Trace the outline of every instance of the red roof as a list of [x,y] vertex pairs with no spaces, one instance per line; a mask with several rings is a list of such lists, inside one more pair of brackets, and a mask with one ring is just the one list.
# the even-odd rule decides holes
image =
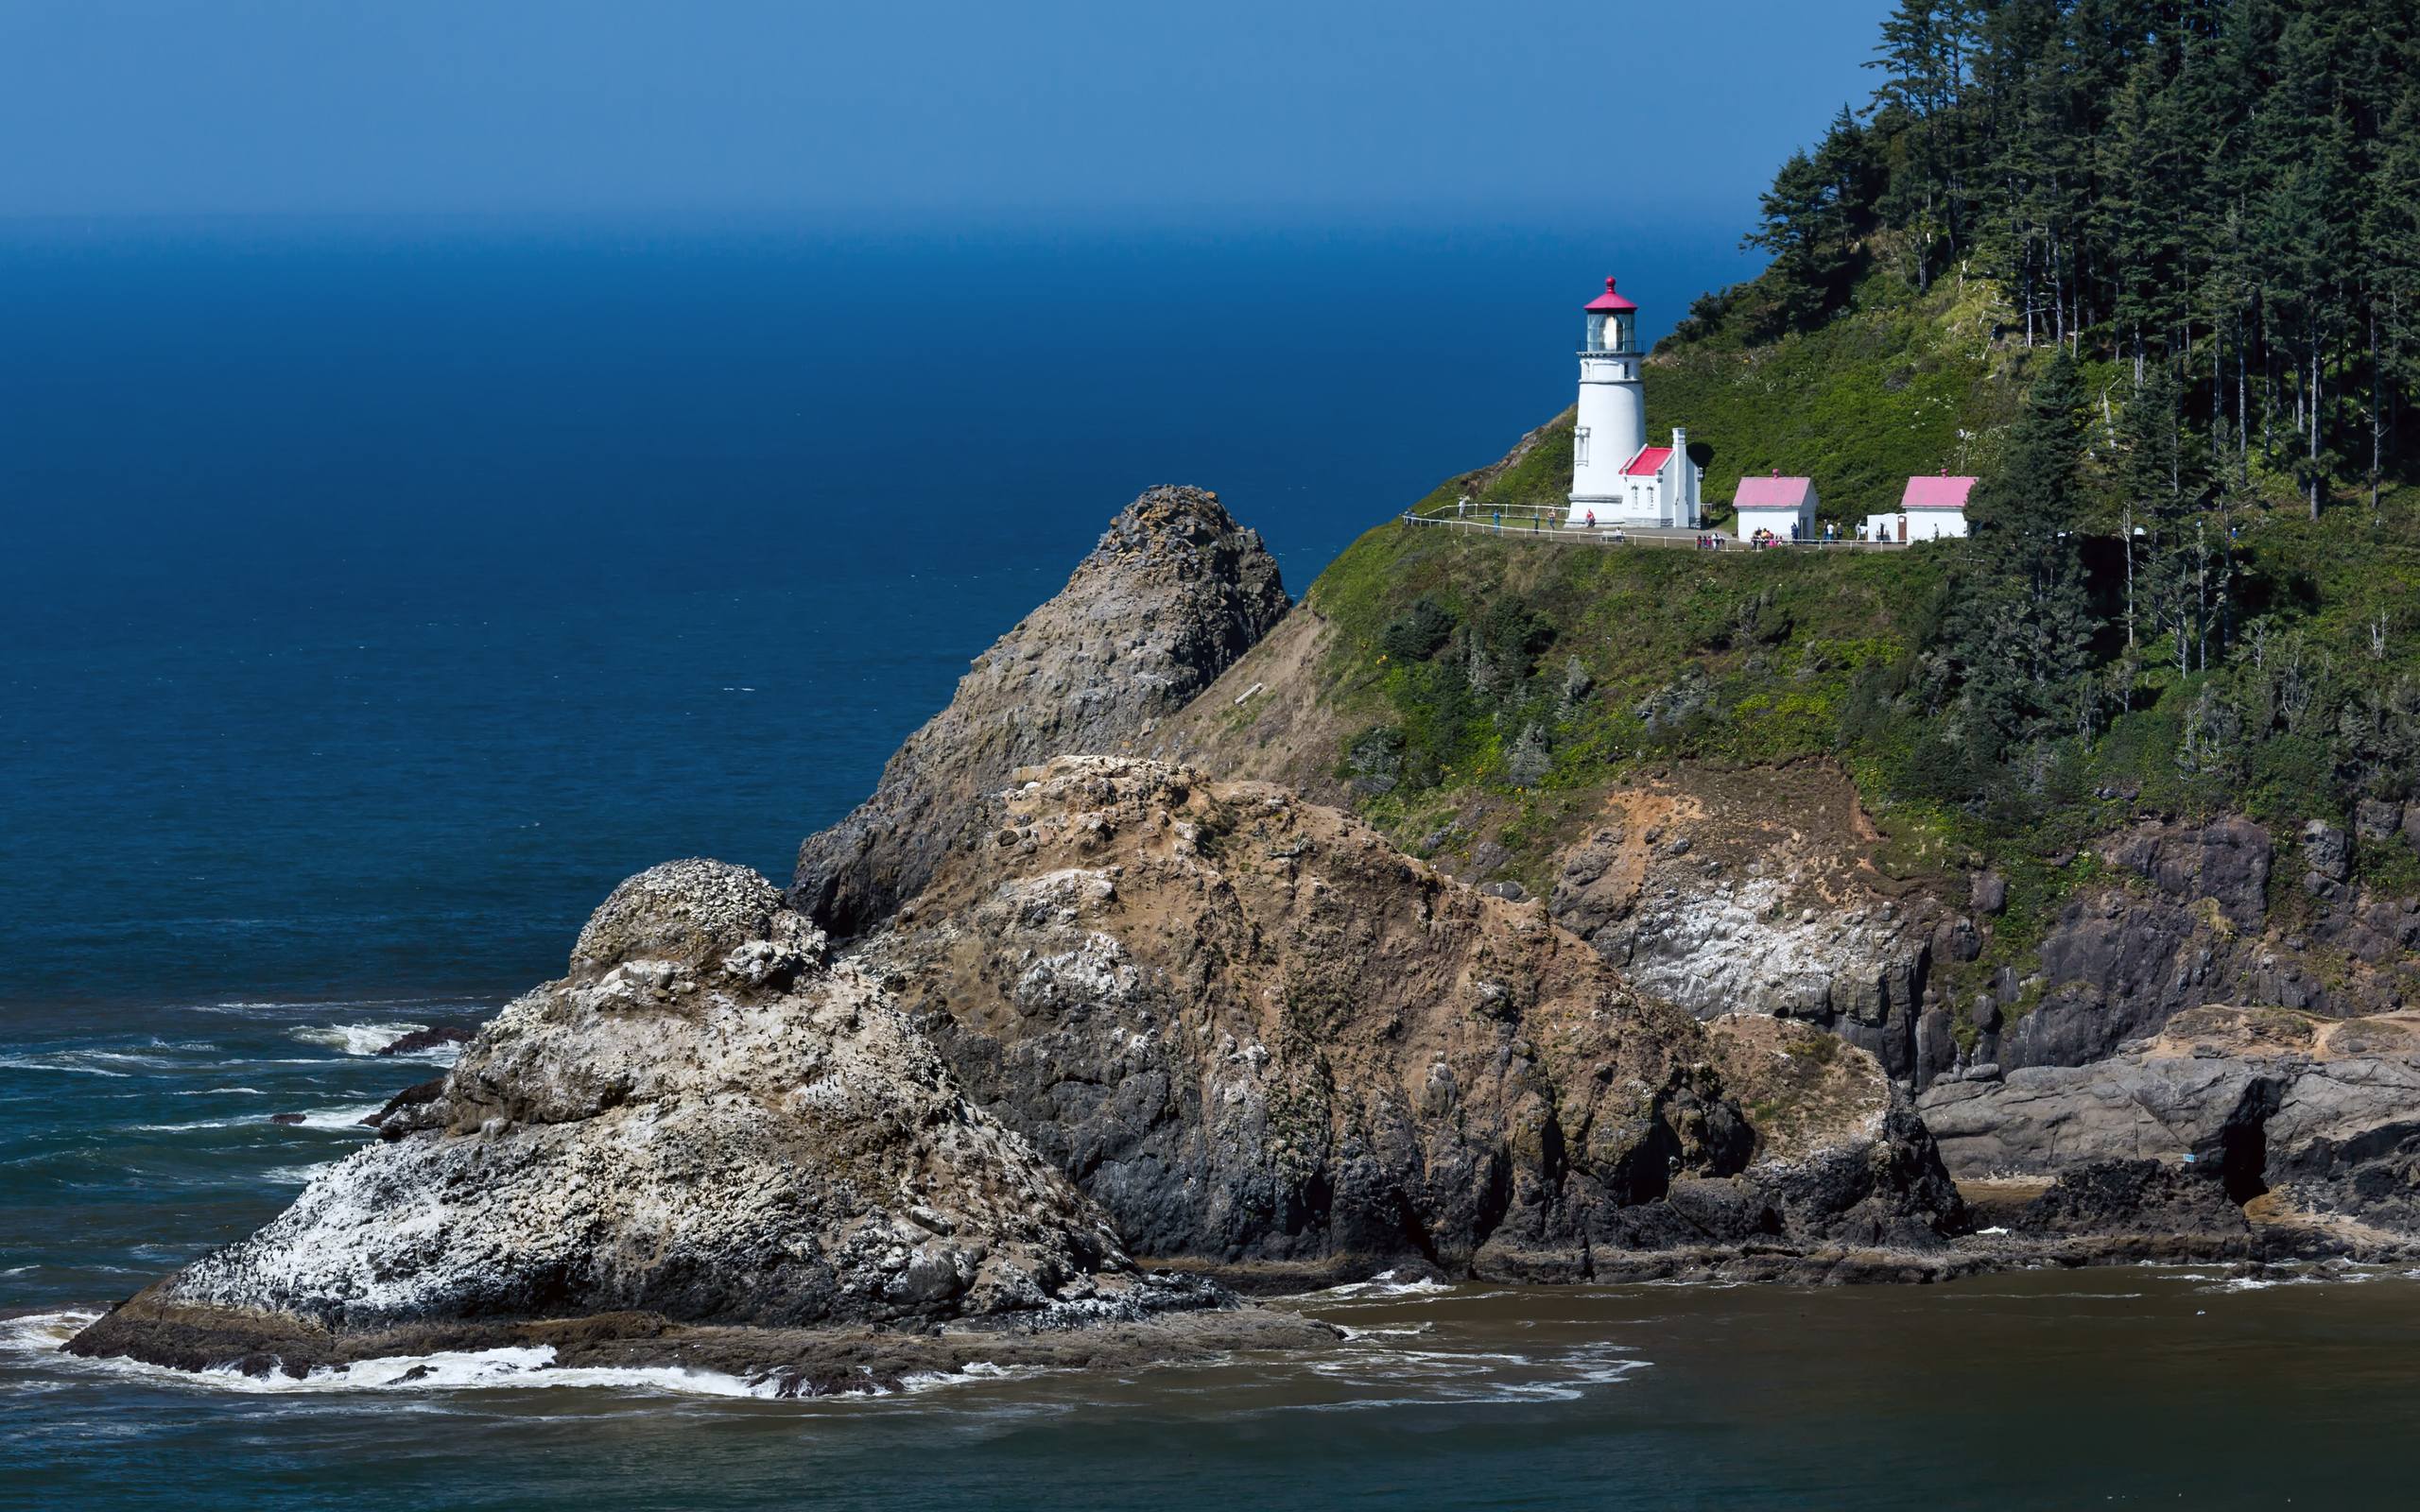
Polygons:
[[1786,477],[1776,474],[1767,477],[1742,477],[1735,501],[1735,508],[1801,508],[1810,502],[1814,492],[1810,478],[1801,476]]
[[1651,476],[1659,473],[1672,455],[1672,448],[1649,446],[1641,449],[1624,468],[1624,476]]
[[1977,480],[1971,476],[1953,476],[1943,474],[1934,476],[1916,476],[1909,479],[1902,500],[1902,509],[1932,508],[1937,509],[1962,509]]
[[1609,276],[1605,281],[1605,289],[1603,293],[1585,306],[1584,310],[1589,312],[1605,311],[1634,311],[1638,308],[1634,302],[1616,293],[1616,279]]

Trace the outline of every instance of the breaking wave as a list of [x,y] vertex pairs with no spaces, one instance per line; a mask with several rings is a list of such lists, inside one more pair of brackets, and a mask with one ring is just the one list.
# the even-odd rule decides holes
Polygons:
[[[245,1374],[231,1364],[196,1373],[123,1358],[93,1360],[60,1354],[60,1347],[98,1315],[98,1311],[66,1310],[0,1320],[0,1355],[37,1356],[53,1368],[241,1395],[282,1396],[396,1391],[419,1392],[580,1387],[645,1394],[729,1399],[780,1400],[780,1382],[673,1366],[558,1366],[552,1346],[518,1347],[375,1358],[315,1369],[302,1376]],[[922,1373],[906,1377],[898,1389],[807,1400],[820,1402],[843,1401],[864,1395],[894,1395],[984,1380],[1005,1379],[1027,1372],[977,1361],[958,1371]]]
[[291,1038],[302,1042],[332,1048],[349,1056],[372,1057],[406,1036],[428,1028],[425,1023],[404,1022],[376,1022],[298,1026],[289,1031]]

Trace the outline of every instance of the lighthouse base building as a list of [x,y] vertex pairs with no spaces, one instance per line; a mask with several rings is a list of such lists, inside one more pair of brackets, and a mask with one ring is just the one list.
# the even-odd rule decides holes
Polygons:
[[1591,479],[1586,492],[1578,485],[1583,460],[1594,438],[1584,429],[1575,434],[1575,489],[1570,497],[1569,524],[1585,525],[1592,517],[1598,525],[1693,528],[1700,524],[1702,471],[1687,458],[1685,429],[1675,427],[1668,446],[1640,446],[1615,472],[1609,491],[1603,477]]
[[1616,292],[1615,279],[1607,278],[1604,292],[1585,306],[1579,395],[1575,420],[1573,479],[1567,521],[1573,525],[1692,528],[1700,524],[1702,472],[1688,457],[1685,430],[1674,428],[1668,447],[1646,444],[1642,357],[1635,341],[1635,304]]

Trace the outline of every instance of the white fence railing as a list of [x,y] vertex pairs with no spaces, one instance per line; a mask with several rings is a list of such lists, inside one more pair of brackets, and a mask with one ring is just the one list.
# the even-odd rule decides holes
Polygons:
[[1895,541],[1818,540],[1772,540],[1762,545],[1742,541],[1725,531],[1704,528],[1616,525],[1575,526],[1568,524],[1565,511],[1560,507],[1517,506],[1499,507],[1489,505],[1426,514],[1409,511],[1401,517],[1407,524],[1548,541],[1613,547],[1625,546],[1668,547],[1735,552],[1761,550],[1877,551],[1904,549],[1909,543]]

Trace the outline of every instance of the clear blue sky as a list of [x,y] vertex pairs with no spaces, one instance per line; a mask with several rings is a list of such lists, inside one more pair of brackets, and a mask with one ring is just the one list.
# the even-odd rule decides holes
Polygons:
[[0,0],[0,215],[505,212],[1112,215],[1253,211],[1299,220],[1466,215],[1622,220],[1661,213],[1742,225],[1776,162],[1871,84],[1864,71],[1885,0],[1703,0],[1700,3],[1426,0]]

